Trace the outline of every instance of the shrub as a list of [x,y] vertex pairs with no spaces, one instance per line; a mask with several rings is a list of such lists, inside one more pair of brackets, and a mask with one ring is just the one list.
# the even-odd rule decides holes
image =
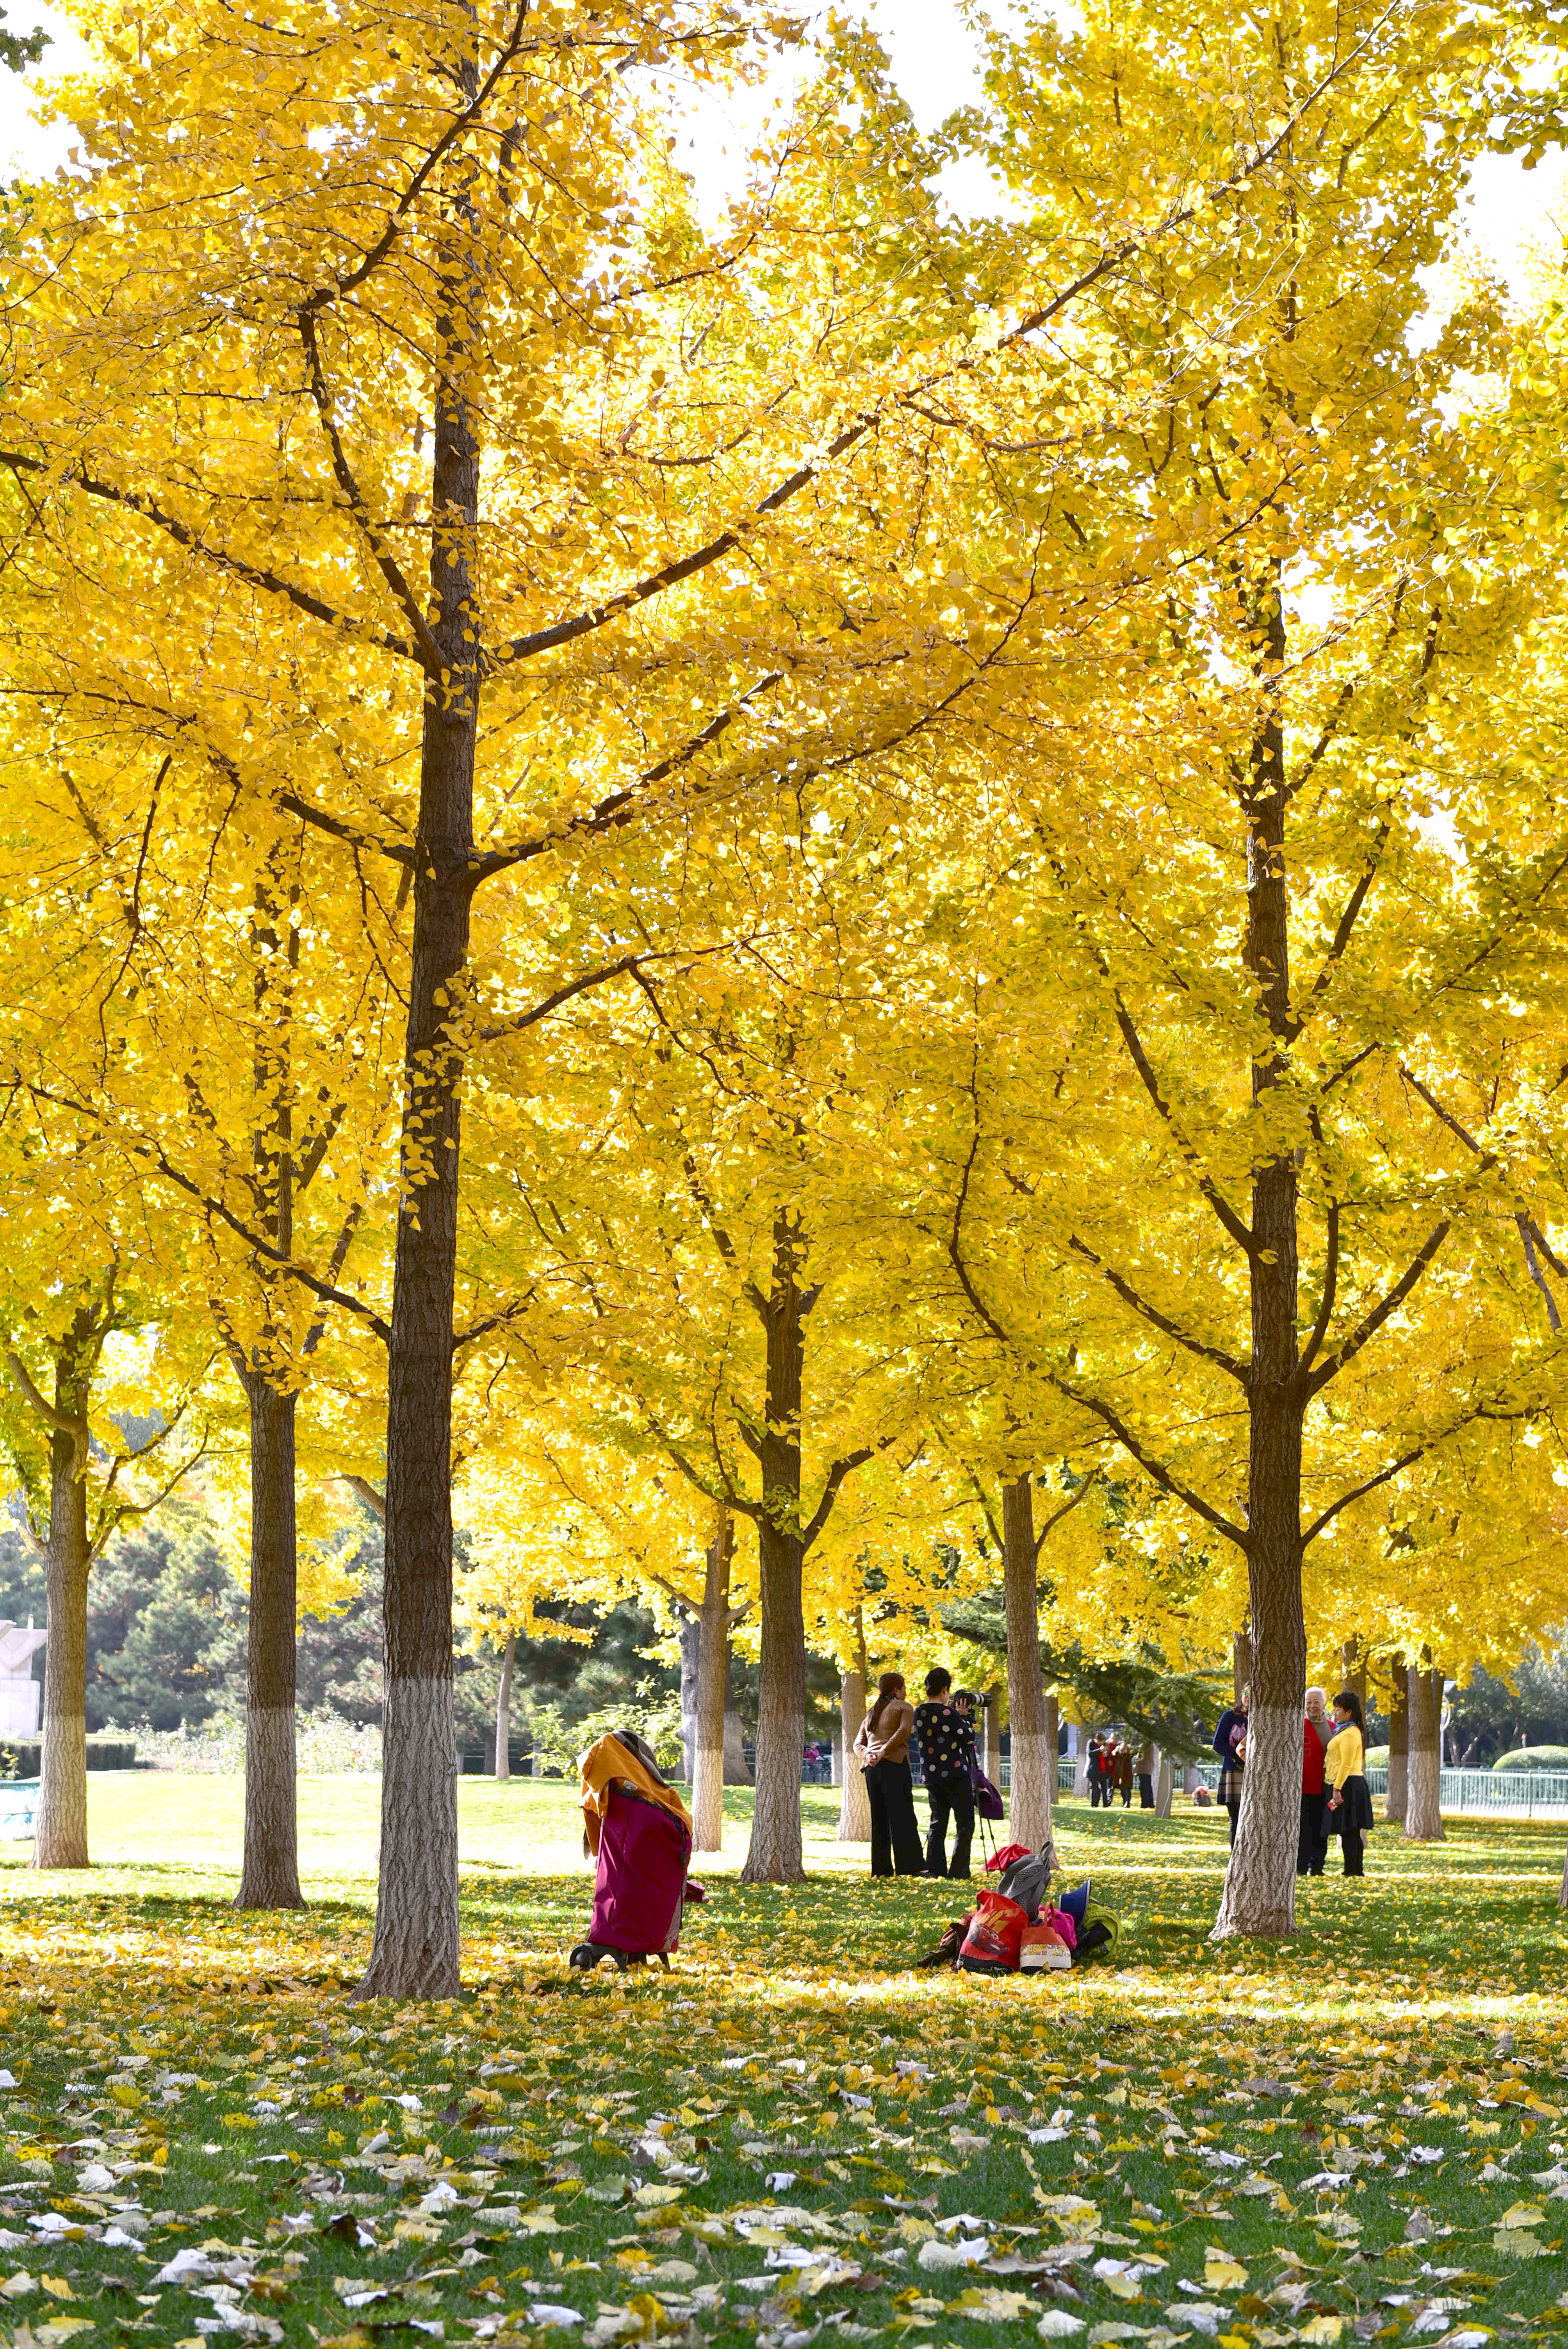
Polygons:
[[1499,1757],[1491,1765],[1494,1771],[1547,1771],[1568,1770],[1568,1746],[1558,1744],[1543,1744],[1537,1747],[1512,1751]]

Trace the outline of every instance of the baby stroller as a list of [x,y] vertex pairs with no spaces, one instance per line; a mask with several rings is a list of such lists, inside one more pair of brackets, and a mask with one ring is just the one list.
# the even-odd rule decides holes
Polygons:
[[598,1862],[589,1939],[571,1951],[569,1965],[585,1973],[608,1957],[622,1971],[655,1955],[667,1971],[669,1953],[676,1948],[684,1902],[704,1899],[703,1888],[686,1876],[692,1847],[691,1821],[684,1805],[659,1771],[651,1750],[635,1733],[625,1731],[600,1738],[580,1759],[580,1772],[585,1826],[584,1850]]

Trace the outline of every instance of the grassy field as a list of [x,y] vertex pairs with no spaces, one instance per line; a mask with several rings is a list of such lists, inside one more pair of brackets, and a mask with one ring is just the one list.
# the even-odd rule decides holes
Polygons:
[[369,1945],[378,1784],[366,1777],[301,1781],[304,1916],[235,1913],[241,1783],[135,1772],[92,1780],[90,1872],[39,1878],[21,1845],[0,1848],[0,2342],[200,2343],[224,2335],[367,2348],[383,2335],[550,2343],[753,2338],[768,2349],[913,2333],[935,2345],[1033,2339],[1266,2349],[1374,2340],[1469,2349],[1568,2324],[1568,2057],[1560,1828],[1451,1821],[1444,1847],[1408,1849],[1380,1832],[1363,1882],[1307,1885],[1299,1938],[1277,1949],[1206,1942],[1226,1855],[1222,1817],[1061,1809],[1062,1856],[1124,1919],[1116,1959],[1068,1976],[990,1982],[911,1968],[964,1899],[952,1885],[867,1881],[864,1850],[835,1844],[836,1795],[806,1789],[809,1883],[784,1890],[740,1887],[748,1797],[732,1795],[727,1845],[670,1974],[568,1978],[564,1953],[585,1928],[591,1883],[564,1785],[459,1780],[467,1989],[449,2007],[357,2009],[346,1995]]

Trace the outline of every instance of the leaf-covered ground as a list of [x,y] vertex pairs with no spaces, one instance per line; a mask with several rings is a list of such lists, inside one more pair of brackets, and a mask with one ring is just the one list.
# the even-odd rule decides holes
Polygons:
[[745,1800],[672,1973],[567,1982],[563,1956],[586,1926],[588,1871],[573,1856],[568,1789],[462,1784],[469,1991],[449,2007],[356,2008],[346,1995],[368,1947],[373,1785],[305,1781],[303,1842],[314,1906],[301,1918],[232,1911],[238,1785],[139,1776],[94,1785],[95,1870],[76,1879],[32,1876],[22,1847],[4,1847],[3,1968],[0,2334],[20,2344],[198,2343],[205,2336],[370,2344],[383,2337],[606,2344],[650,2335],[800,2349],[807,2341],[1144,2343],[1424,2343],[1460,2349],[1568,2323],[1568,2011],[1556,1894],[1563,1829],[1451,1822],[1444,1847],[1409,1850],[1379,1833],[1365,1883],[1307,1886],[1300,1940],[1279,1950],[1206,1943],[1224,1857],[1223,1820],[1062,1809],[1064,1853],[1127,1921],[1117,1961],[1070,1975],[995,1982],[909,1969],[963,1901],[945,1885],[869,1883],[862,1855],[829,1843],[837,1796],[808,1789],[813,1881],[788,1892],[739,1887]]

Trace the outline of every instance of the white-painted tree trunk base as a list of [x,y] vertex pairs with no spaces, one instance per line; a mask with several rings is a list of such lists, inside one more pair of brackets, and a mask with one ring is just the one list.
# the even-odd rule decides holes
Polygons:
[[515,1654],[515,1632],[509,1631],[506,1639],[498,1689],[493,1775],[500,1780],[510,1779],[511,1702]]
[[1217,1941],[1230,1937],[1283,1938],[1295,1933],[1295,1867],[1299,1837],[1302,1754],[1302,1714],[1300,1707],[1268,1707],[1253,1703],[1249,1715],[1246,1758],[1236,1846],[1232,1851],[1218,1917],[1210,1939]]
[[1408,1672],[1408,1789],[1404,1839],[1411,1841],[1440,1841],[1446,1839],[1440,1811],[1440,1727],[1441,1676],[1414,1666]]
[[840,1744],[844,1758],[838,1833],[839,1843],[867,1843],[872,1836],[869,1795],[862,1773],[853,1755],[852,1746],[866,1713],[864,1681],[859,1670],[841,1674],[841,1721]]
[[387,1681],[385,1702],[378,1905],[375,1938],[366,1972],[354,1993],[356,1998],[451,1999],[460,1989],[454,1713],[451,1679],[443,1677]]
[[1174,1774],[1171,1756],[1161,1753],[1155,1789],[1155,1813],[1157,1816],[1167,1819],[1171,1816]]
[[1390,1753],[1388,1766],[1388,1782],[1384,1806],[1385,1823],[1403,1823],[1408,1814],[1408,1751],[1401,1753]]
[[[1008,1798],[1010,1839],[1022,1844],[1055,1866],[1051,1795],[1046,1738],[1040,1733],[1021,1734],[1016,1723],[1012,1729]],[[1049,1755],[1053,1775],[1055,1755]]]
[[693,1850],[696,1853],[717,1853],[722,1850],[724,1765],[723,1742],[704,1741],[699,1734],[695,1754],[692,1790]]
[[247,1705],[244,1857],[235,1907],[241,1909],[304,1909],[297,1871],[295,1713],[294,1708],[270,1707]]
[[34,1866],[39,1868],[82,1868],[89,1866],[86,1806],[86,1724],[84,1713],[52,1714],[46,1711],[43,1720],[39,1802],[36,1823]]

